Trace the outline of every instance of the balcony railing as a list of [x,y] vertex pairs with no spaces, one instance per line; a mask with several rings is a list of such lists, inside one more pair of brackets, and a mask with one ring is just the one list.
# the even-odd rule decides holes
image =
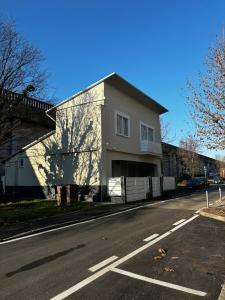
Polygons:
[[147,153],[151,154],[149,153],[160,155],[162,154],[162,148],[161,143],[153,142],[145,140],[142,140],[140,143],[140,149],[143,154],[149,154]]
[[53,105],[46,102],[45,102],[35,99],[23,96],[23,95],[9,91],[0,89],[0,97],[7,100],[8,101],[12,101],[17,102],[18,100],[18,104],[22,104],[26,106],[45,111],[53,107]]

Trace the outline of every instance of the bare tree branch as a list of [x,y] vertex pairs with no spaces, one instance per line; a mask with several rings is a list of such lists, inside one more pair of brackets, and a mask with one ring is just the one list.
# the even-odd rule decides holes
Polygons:
[[195,123],[197,130],[197,134],[200,140],[204,142],[209,149],[218,149],[225,150],[225,38],[217,39],[215,46],[209,49],[209,54],[206,60],[207,71],[204,75],[200,74],[197,86],[188,80],[187,85],[189,91],[191,95],[187,97],[187,103],[192,117]]
[[171,143],[175,141],[176,139],[176,135],[171,136],[170,131],[171,133],[171,124],[169,122],[165,122],[163,118],[161,117],[160,118],[161,137],[161,140],[166,143]]
[[[0,20],[0,139],[10,126],[11,118],[17,107],[22,100],[29,92],[29,96],[36,97],[43,95],[46,86],[47,76],[45,72],[41,70],[41,64],[43,60],[42,56],[39,50],[34,47],[19,34],[16,30],[15,24],[10,21],[4,21]],[[19,94],[15,98],[11,92],[15,92]]]
[[203,166],[198,154],[200,151],[200,144],[198,140],[194,137],[190,135],[189,136],[180,140],[179,147],[177,153],[178,156],[186,170],[186,173],[191,176],[194,177],[200,173]]

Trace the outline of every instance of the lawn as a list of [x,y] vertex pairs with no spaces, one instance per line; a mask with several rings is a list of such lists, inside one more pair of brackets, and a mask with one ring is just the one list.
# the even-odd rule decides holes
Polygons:
[[16,202],[12,202],[0,203],[0,224],[7,223],[12,223],[26,221],[35,219],[52,216],[64,213],[78,210],[96,205],[96,204],[85,202],[77,202],[75,206],[62,207],[58,207],[55,201],[39,199],[32,200],[25,200]]

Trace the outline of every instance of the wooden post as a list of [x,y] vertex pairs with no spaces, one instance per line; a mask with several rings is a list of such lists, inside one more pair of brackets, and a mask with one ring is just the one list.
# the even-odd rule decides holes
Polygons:
[[60,206],[61,204],[61,187],[62,186],[58,185],[56,187],[56,196],[57,206]]
[[66,198],[67,206],[70,206],[71,205],[71,201],[70,188],[72,186],[68,185],[66,187]]

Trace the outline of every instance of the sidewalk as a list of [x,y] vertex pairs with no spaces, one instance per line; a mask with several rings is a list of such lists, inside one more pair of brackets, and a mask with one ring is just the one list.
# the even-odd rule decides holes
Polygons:
[[156,202],[157,201],[146,202],[126,204],[119,204],[103,203],[98,206],[90,208],[87,208],[76,211],[54,216],[37,219],[29,221],[16,223],[12,224],[8,224],[0,226],[0,241],[9,240],[9,239],[21,237],[30,234],[32,234],[52,229],[61,227],[65,225],[68,225],[86,221],[91,219],[95,219],[100,217],[127,210],[137,207],[145,205]]
[[204,208],[199,211],[199,214],[205,217],[211,218],[215,219],[219,221],[225,222],[225,197],[224,197],[220,200],[218,200],[213,203],[212,204],[209,208]]

